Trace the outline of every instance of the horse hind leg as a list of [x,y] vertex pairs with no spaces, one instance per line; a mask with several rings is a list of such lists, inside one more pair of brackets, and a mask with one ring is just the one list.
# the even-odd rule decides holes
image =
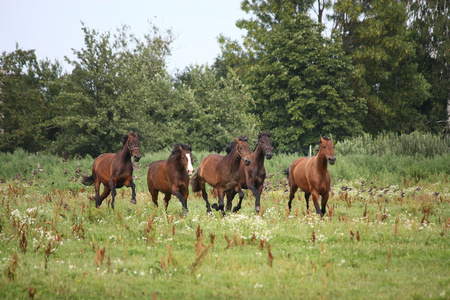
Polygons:
[[306,193],[305,191],[305,195],[306,209],[306,213],[309,213],[309,199],[311,195],[311,193]]
[[132,197],[130,201],[132,204],[136,204],[136,196],[135,185],[133,181],[130,181],[129,186],[131,187],[132,191]]
[[[96,207],[100,206],[101,205],[103,200],[110,194],[111,190],[109,186],[108,185],[104,185],[104,189],[102,195],[96,196]],[[98,191],[97,189],[96,194],[98,195]]]
[[289,212],[290,214],[292,201],[293,200],[296,192],[298,188],[298,186],[294,185],[290,187],[290,191],[288,204]]
[[170,193],[165,193],[164,199],[165,203],[165,211],[167,212],[168,205],[172,194]]

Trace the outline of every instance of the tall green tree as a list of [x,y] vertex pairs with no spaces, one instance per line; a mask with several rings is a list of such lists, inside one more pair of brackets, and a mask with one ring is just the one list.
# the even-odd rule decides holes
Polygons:
[[151,83],[155,76],[165,72],[165,59],[169,52],[171,36],[163,36],[155,27],[152,34],[146,35],[143,42],[128,32],[128,27],[124,26],[112,36],[110,32],[101,34],[86,27],[81,28],[85,35],[85,48],[74,52],[76,59],[72,60],[65,58],[73,67],[73,72],[63,78],[63,91],[58,95],[57,116],[53,121],[60,133],[57,137],[55,145],[55,152],[68,155],[81,154],[88,154],[95,156],[104,152],[118,151],[120,137],[128,131],[137,130],[144,136],[148,134],[148,128],[142,115],[141,108],[145,101],[152,101],[144,98],[148,95],[147,90],[142,90],[141,86]]
[[55,90],[53,84],[61,74],[61,66],[57,63],[50,63],[48,60],[38,61],[34,50],[22,50],[17,46],[16,50],[10,53],[3,52],[0,59],[0,151],[12,151],[19,147],[27,151],[34,152],[46,150],[49,147],[52,133],[52,129],[48,127],[47,120],[51,118],[52,114],[52,104]]
[[[354,96],[347,80],[348,74],[352,72],[350,60],[344,56],[340,44],[339,37],[326,38],[322,35],[324,27],[310,18],[307,12],[314,1],[291,1],[256,0],[242,2],[243,10],[253,14],[254,18],[238,21],[237,26],[248,31],[241,49],[225,40],[226,44],[222,46],[222,50],[233,49],[233,52],[226,52],[220,57],[229,63],[229,67],[237,69],[244,82],[249,85],[255,100],[255,107],[253,111],[261,120],[263,128],[270,129],[274,137],[274,145],[281,151],[298,151],[317,141],[321,135],[330,134],[339,139],[361,132],[360,120],[363,116],[365,105],[362,99]],[[235,58],[242,53],[241,58]]]
[[341,35],[343,48],[347,56],[351,58],[355,71],[351,77],[352,87],[357,96],[367,101],[368,112],[363,121],[364,131],[375,134],[384,131],[391,131],[399,133],[408,133],[415,130],[424,128],[426,118],[421,112],[421,107],[429,96],[428,90],[430,86],[419,71],[416,61],[415,43],[410,40],[410,34],[407,28],[407,11],[404,3],[394,0],[339,0],[335,2],[333,18],[336,24],[336,29]]
[[409,10],[410,15],[409,20],[409,26],[411,30],[411,36],[416,45],[418,69],[425,77],[432,87],[430,90],[431,97],[424,102],[421,108],[421,112],[427,116],[427,121],[426,125],[429,130],[434,133],[440,133],[445,132],[448,136],[450,133],[450,55],[449,51],[450,47],[450,5],[447,0],[420,0],[418,1],[405,1]]
[[250,111],[254,104],[250,92],[232,70],[224,77],[219,76],[217,71],[206,66],[191,66],[176,76],[176,82],[175,86],[178,94],[183,96],[172,107],[177,113],[173,121],[178,123],[178,128],[182,129],[189,138],[192,145],[197,149],[202,149],[212,151],[223,151],[225,146],[235,137],[245,134],[249,139],[257,135],[259,121]]

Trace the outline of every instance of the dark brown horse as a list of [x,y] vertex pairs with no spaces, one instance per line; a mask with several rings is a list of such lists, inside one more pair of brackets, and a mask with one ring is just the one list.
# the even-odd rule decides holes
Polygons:
[[212,207],[217,210],[221,210],[224,215],[224,192],[236,189],[237,192],[240,188],[239,182],[240,178],[239,166],[242,159],[245,165],[249,165],[251,161],[250,158],[250,150],[246,137],[241,137],[238,139],[236,138],[229,146],[231,150],[228,154],[224,156],[217,154],[211,154],[203,158],[194,176],[192,183],[193,191],[195,192],[202,191],[202,196],[206,203],[207,213],[211,213],[211,208],[205,187],[206,182],[217,190],[219,201],[218,206],[215,202]]
[[[251,164],[247,167],[241,160],[240,165],[240,182],[241,188],[251,190],[255,198],[255,208],[256,212],[260,212],[260,198],[266,176],[266,171],[264,165],[264,158],[271,159],[273,155],[272,150],[273,150],[271,142],[270,134],[268,131],[263,133],[259,132],[257,143],[254,151],[250,154]],[[236,194],[236,190],[232,190],[226,193],[227,197],[227,210],[230,211],[231,209],[233,199]],[[238,192],[240,197],[238,205],[233,208],[233,212],[240,210],[244,194],[241,189]],[[226,151],[228,152],[231,150],[227,148]]]
[[[116,193],[116,188],[120,188],[124,186],[132,188],[132,196],[131,203],[136,204],[136,200],[135,185],[133,181],[133,166],[131,160],[133,156],[136,162],[141,158],[139,147],[140,143],[138,139],[137,131],[123,136],[123,149],[116,154],[114,153],[106,153],[102,154],[95,159],[91,176],[83,176],[82,181],[83,185],[90,185],[94,184],[95,192],[95,199],[96,207],[100,206],[102,202],[111,192],[112,198],[111,206],[114,210],[114,204]],[[100,196],[99,192],[101,182],[104,186],[104,190]]]
[[175,144],[171,154],[167,160],[161,160],[152,162],[149,167],[147,175],[147,180],[149,192],[151,193],[153,203],[158,206],[158,193],[161,192],[165,194],[164,200],[166,211],[171,195],[176,196],[180,201],[182,205],[184,214],[188,212],[187,204],[187,200],[189,193],[189,175],[193,174],[191,147],[180,143]]
[[[330,174],[327,168],[327,163],[334,164],[336,160],[334,153],[334,146],[330,138],[326,137],[322,137],[319,141],[319,149],[318,154],[312,157],[305,157],[295,160],[285,172],[288,177],[288,181],[290,190],[288,206],[290,212],[292,200],[297,189],[300,188],[305,194],[307,212],[309,209],[309,197],[312,195],[316,212],[323,217],[326,211],[326,205],[328,200],[331,187]],[[321,208],[319,205],[319,196],[321,196]]]

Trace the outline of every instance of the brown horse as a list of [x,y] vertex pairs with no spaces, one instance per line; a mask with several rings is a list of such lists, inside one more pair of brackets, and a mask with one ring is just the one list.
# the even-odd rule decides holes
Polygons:
[[[249,166],[245,166],[241,160],[240,165],[240,182],[241,188],[251,190],[255,198],[255,208],[256,212],[260,212],[260,198],[266,176],[266,171],[264,165],[265,158],[270,159],[273,157],[270,134],[268,131],[263,133],[259,132],[257,143],[254,151],[249,155],[252,162]],[[229,212],[231,209],[232,201],[236,193],[235,189],[230,191],[226,192],[227,198],[227,203],[226,207]],[[232,209],[234,213],[240,210],[244,194],[241,189],[238,192],[240,197],[238,205]],[[227,148],[226,151],[228,152],[231,150]]]
[[[112,198],[111,206],[114,210],[114,205],[116,193],[116,188],[120,188],[124,186],[132,188],[132,196],[131,203],[136,204],[136,199],[135,186],[132,175],[133,173],[133,166],[131,160],[132,155],[136,162],[141,158],[139,147],[140,143],[138,139],[137,131],[123,136],[123,149],[116,154],[114,153],[106,153],[102,154],[95,159],[91,176],[83,176],[82,181],[83,185],[90,185],[94,184],[95,192],[95,199],[96,207],[100,206],[102,202],[111,192]],[[99,192],[101,182],[104,186],[104,190],[100,196]]]
[[218,206],[215,202],[212,207],[217,210],[221,210],[223,215],[225,215],[224,208],[224,192],[234,189],[239,190],[240,188],[239,182],[240,178],[239,166],[242,159],[245,165],[249,165],[251,161],[250,156],[250,150],[246,137],[241,137],[238,139],[236,138],[230,145],[230,152],[224,156],[217,154],[211,154],[203,158],[192,181],[193,192],[202,191],[202,196],[206,203],[207,213],[211,213],[211,208],[205,188],[205,182],[217,189],[219,201]]
[[175,144],[171,154],[167,160],[161,160],[152,162],[149,167],[147,175],[147,180],[149,192],[151,193],[153,203],[158,206],[158,193],[161,192],[165,194],[164,200],[166,210],[172,194],[178,198],[182,205],[184,214],[188,212],[187,204],[187,200],[189,193],[189,175],[193,174],[191,147],[180,143]]
[[[288,177],[288,181],[290,190],[288,206],[291,211],[291,204],[295,193],[299,187],[305,194],[307,212],[309,209],[309,197],[312,195],[316,212],[323,217],[326,211],[326,205],[328,200],[331,187],[330,174],[327,168],[327,163],[334,164],[336,160],[334,153],[334,145],[329,137],[322,137],[319,141],[319,149],[318,154],[312,157],[305,157],[295,160],[285,172]],[[321,196],[321,209],[319,205],[319,196]]]

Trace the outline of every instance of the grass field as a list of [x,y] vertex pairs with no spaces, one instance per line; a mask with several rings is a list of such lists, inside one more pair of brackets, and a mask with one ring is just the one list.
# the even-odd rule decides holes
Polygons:
[[[151,204],[145,181],[146,165],[156,157],[145,155],[135,170],[138,193],[136,206],[130,203],[131,189],[119,189],[114,211],[105,202],[98,210],[90,199],[94,188],[81,186],[79,178],[83,172],[89,172],[93,158],[64,161],[44,155],[30,155],[20,152],[1,157],[2,169],[0,179],[0,299],[66,299],[131,298],[171,299],[189,298],[200,299],[324,299],[425,299],[448,299],[450,295],[450,212],[449,153],[431,158],[350,156],[337,158],[336,166],[330,167],[333,180],[333,190],[327,214],[322,220],[314,213],[306,214],[303,197],[294,201],[290,216],[286,210],[288,192],[281,172],[296,155],[280,155],[267,163],[270,175],[262,200],[263,211],[255,216],[253,198],[247,191],[242,211],[223,217],[218,213],[207,216],[204,201],[192,192],[188,200],[189,214],[183,218],[179,201],[173,197],[166,212]],[[194,153],[198,160],[204,155]]]

